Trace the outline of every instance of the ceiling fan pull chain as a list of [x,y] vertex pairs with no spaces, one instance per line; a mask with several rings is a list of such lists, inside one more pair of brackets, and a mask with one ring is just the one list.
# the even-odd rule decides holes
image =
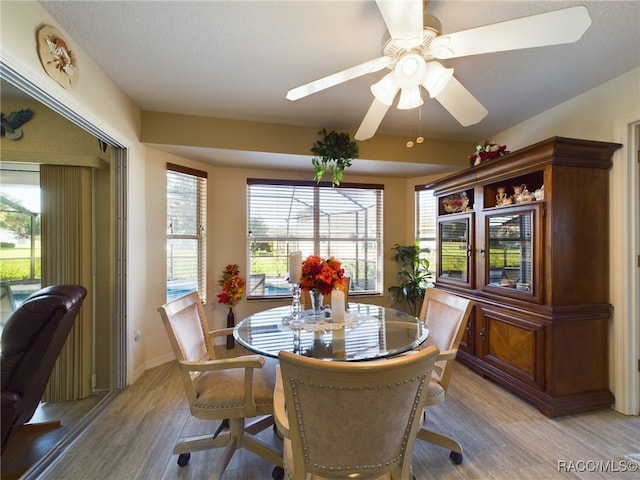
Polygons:
[[424,142],[424,138],[421,133],[421,126],[422,114],[421,116],[422,107],[418,107],[418,128],[419,134],[417,138],[416,139],[416,144],[420,144]]

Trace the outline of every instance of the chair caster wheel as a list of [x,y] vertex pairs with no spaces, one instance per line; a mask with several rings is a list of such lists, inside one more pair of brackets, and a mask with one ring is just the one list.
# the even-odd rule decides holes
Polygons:
[[284,472],[285,474],[283,467],[275,466],[272,472],[272,478],[275,480],[282,480],[284,477]]
[[183,467],[187,465],[190,459],[190,453],[184,453],[179,455],[177,463],[179,467]]
[[454,464],[459,465],[463,462],[463,454],[458,452],[452,451],[450,453],[450,458]]

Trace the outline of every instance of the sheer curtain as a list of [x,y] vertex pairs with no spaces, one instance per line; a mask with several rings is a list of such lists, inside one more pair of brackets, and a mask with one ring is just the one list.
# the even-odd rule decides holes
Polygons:
[[51,165],[41,165],[40,173],[42,209],[42,286],[70,283],[83,285],[87,289],[88,293],[67,341],[53,371],[42,401],[76,400],[91,395],[92,355],[92,310],[93,298],[92,289],[93,243],[92,170],[86,167]]

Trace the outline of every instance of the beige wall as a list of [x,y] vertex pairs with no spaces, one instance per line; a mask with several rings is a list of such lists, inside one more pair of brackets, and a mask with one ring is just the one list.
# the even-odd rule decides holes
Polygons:
[[[83,51],[70,41],[78,58],[80,69],[80,80],[75,91],[65,91],[46,75],[38,60],[34,41],[37,28],[44,23],[59,27],[37,2],[1,2],[1,56],[3,63],[126,147],[128,154],[128,238],[127,297],[128,379],[133,382],[148,366],[167,359],[169,348],[155,308],[164,301],[164,231],[166,227],[164,208],[164,164],[168,160],[206,170],[210,173],[209,263],[208,274],[210,279],[208,312],[212,312],[212,323],[219,326],[224,314],[215,301],[214,281],[226,262],[233,261],[244,265],[245,243],[237,240],[245,236],[245,180],[247,176],[268,178],[277,175],[272,171],[252,171],[207,166],[168,155],[145,147],[139,142],[141,113]],[[613,122],[617,118],[633,115],[638,109],[639,69],[631,72],[510,129],[492,136],[495,141],[506,144],[513,150],[550,136],[561,135],[608,141],[614,138]],[[385,179],[385,249],[387,256],[391,244],[410,242],[413,236],[413,186],[431,179]],[[249,303],[244,301],[238,307],[239,317],[265,306],[264,302]],[[393,283],[393,267],[388,260],[385,265],[385,287]],[[469,152],[467,147],[451,156],[463,165]],[[380,183],[381,178],[353,177],[347,175],[344,181],[363,181]],[[298,178],[302,173],[282,172],[278,176],[284,178]],[[393,151],[376,140],[376,152]],[[133,343],[133,335],[138,329],[143,334],[138,344]],[[361,158],[378,155],[364,151]],[[612,273],[621,266],[613,262],[611,267]],[[612,234],[628,234],[617,230],[615,225]],[[628,192],[623,188],[617,193],[623,196]],[[398,157],[392,153],[386,159]],[[611,368],[619,368],[619,361]]]
[[[318,140],[318,131],[320,127],[304,127],[276,124],[271,124],[165,113],[143,111],[141,119],[141,141],[146,144],[169,145],[187,145],[193,147],[210,147],[222,149],[253,152],[281,153],[310,156],[310,149],[314,141]],[[475,142],[461,142],[426,138],[424,143],[414,148],[406,148],[406,138],[388,135],[378,134],[365,142],[359,142],[359,158],[374,161],[385,161],[444,166],[443,171],[466,166],[467,156],[474,150]],[[310,169],[310,161],[303,168]]]
[[640,68],[636,68],[589,91],[493,136],[495,143],[506,144],[511,151],[554,136],[560,136],[602,141],[616,141],[614,137],[614,125],[618,119],[631,115],[640,113]]
[[[312,172],[296,172],[218,167],[188,160],[160,151],[148,149],[147,154],[146,188],[149,193],[148,203],[154,207],[149,209],[146,221],[147,236],[151,239],[160,239],[156,242],[148,241],[148,257],[160,260],[148,262],[146,268],[148,283],[147,298],[152,305],[161,305],[165,300],[165,264],[166,204],[164,194],[166,186],[166,163],[170,162],[208,171],[208,253],[207,257],[208,303],[205,308],[211,328],[221,328],[226,320],[227,307],[217,303],[218,288],[216,284],[225,265],[229,263],[238,263],[242,272],[246,272],[246,178],[254,178],[298,180],[311,180]],[[384,184],[384,256],[385,260],[384,295],[376,298],[367,297],[367,303],[391,304],[386,288],[395,282],[396,265],[392,258],[391,244],[413,242],[413,218],[407,211],[408,180],[404,179],[347,175],[343,178],[345,182],[355,182]],[[143,337],[143,346],[148,367],[162,363],[171,357],[169,344],[158,317],[151,319]],[[282,300],[248,301],[244,297],[235,308],[237,319],[263,309],[285,304]],[[409,218],[411,223],[411,228],[406,227]],[[412,186],[409,197],[413,198]]]

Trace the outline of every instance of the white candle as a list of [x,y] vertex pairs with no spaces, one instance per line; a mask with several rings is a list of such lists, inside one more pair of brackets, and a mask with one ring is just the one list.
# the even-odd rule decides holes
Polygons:
[[295,251],[290,254],[289,259],[289,283],[300,283],[302,272],[302,255],[301,251]]
[[341,328],[336,330],[332,330],[332,350],[334,358],[342,359],[346,358],[345,345],[345,333],[343,328]]
[[333,321],[335,323],[344,323],[345,309],[345,295],[343,291],[338,289],[334,289],[331,293],[331,306]]

